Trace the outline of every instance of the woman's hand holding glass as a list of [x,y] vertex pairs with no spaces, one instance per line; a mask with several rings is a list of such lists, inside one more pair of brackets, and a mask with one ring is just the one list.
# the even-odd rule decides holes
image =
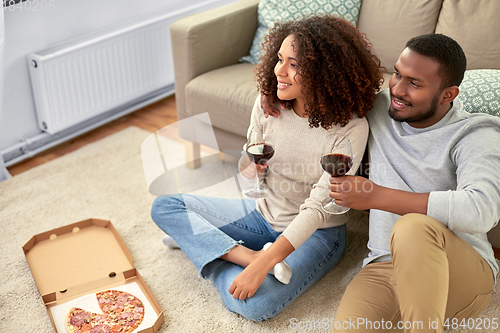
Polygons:
[[255,178],[257,173],[262,174],[260,173],[264,173],[267,167],[267,164],[256,164],[252,161],[250,159],[248,156],[244,156],[240,164],[240,171],[241,175],[248,179],[253,179]]

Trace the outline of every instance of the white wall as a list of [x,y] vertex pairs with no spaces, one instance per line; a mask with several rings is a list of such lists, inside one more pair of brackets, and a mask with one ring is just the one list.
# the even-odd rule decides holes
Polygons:
[[[35,108],[26,58],[28,53],[45,48],[52,44],[76,37],[94,30],[151,13],[157,13],[164,10],[177,11],[189,8],[186,15],[229,3],[236,0],[29,0],[32,4],[26,3],[5,9],[5,30],[4,85],[3,104],[0,110],[0,151],[23,140],[34,136],[42,132],[38,127]],[[41,6],[52,5],[44,10],[40,6],[36,12],[33,5],[38,2]]]

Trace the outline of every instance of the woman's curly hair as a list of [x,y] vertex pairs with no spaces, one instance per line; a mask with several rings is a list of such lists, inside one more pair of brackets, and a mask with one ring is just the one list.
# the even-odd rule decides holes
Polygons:
[[331,15],[313,15],[300,20],[281,23],[276,23],[267,36],[263,45],[263,55],[259,64],[256,69],[256,76],[261,94],[268,96],[271,104],[284,103],[288,109],[292,109],[293,101],[280,101],[277,95],[277,79],[273,71],[278,61],[278,52],[284,39],[291,34],[295,37],[294,46],[297,50],[297,56],[298,64],[297,75],[301,75],[300,81],[306,101],[305,110],[309,118],[310,127],[321,127],[328,129],[335,125],[345,126],[353,117],[354,112],[361,118],[371,109],[376,94],[383,82],[383,68],[380,61],[371,51],[371,44],[364,34],[360,33],[352,24],[345,20]]

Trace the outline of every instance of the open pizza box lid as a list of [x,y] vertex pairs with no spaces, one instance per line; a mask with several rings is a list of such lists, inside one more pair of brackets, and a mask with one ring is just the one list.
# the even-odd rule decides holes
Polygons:
[[[62,329],[58,314],[65,306],[84,298],[91,294],[109,289],[114,289],[126,291],[131,290],[136,293],[145,306],[145,320],[134,333],[154,333],[158,331],[164,319],[163,312],[137,270],[133,266],[133,258],[110,221],[97,219],[89,219],[33,236],[23,247],[26,258],[41,296],[54,327],[58,333],[65,333],[66,329]],[[149,311],[147,324],[146,319],[148,308],[155,311]]]

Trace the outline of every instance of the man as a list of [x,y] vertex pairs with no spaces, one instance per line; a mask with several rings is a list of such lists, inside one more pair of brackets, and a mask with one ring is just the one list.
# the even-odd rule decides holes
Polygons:
[[500,119],[490,115],[466,113],[457,97],[466,66],[465,54],[456,41],[441,34],[428,34],[411,39],[397,61],[388,89],[378,94],[374,107],[367,115],[370,127],[368,147],[369,161],[369,179],[358,176],[331,177],[330,195],[339,205],[361,210],[370,209],[369,254],[362,269],[348,286],[336,314],[334,332],[381,332],[403,328],[407,332],[443,332],[444,328],[474,328],[468,319],[478,316],[486,307],[491,297],[498,268],[486,233],[495,226],[500,217]]

